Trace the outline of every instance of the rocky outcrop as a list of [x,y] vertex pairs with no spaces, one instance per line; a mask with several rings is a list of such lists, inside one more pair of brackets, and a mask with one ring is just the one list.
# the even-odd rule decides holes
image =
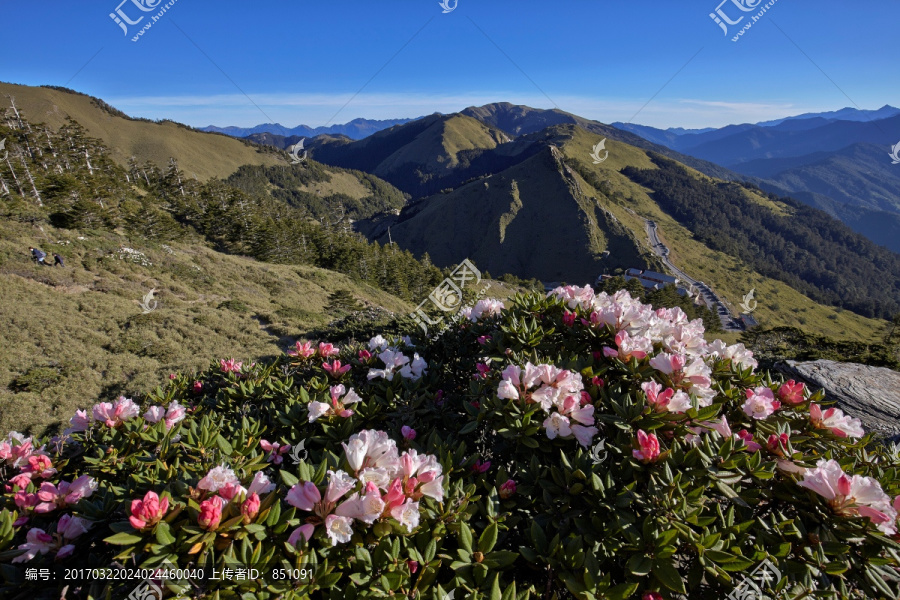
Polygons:
[[828,398],[837,401],[839,407],[848,414],[861,420],[866,430],[877,432],[894,441],[900,441],[900,372],[880,367],[875,367],[852,363],[843,363],[827,360],[818,360],[810,362],[787,361],[778,364],[776,368],[787,376],[805,383],[815,390],[824,388]]

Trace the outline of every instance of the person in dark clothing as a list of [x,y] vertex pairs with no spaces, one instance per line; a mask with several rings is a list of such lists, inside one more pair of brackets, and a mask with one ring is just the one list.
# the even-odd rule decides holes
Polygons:
[[46,257],[46,253],[36,248],[30,247],[29,249],[31,252],[34,260],[38,263],[45,266],[49,266],[45,261],[44,263]]
[[54,255],[55,263],[54,261],[54,266],[64,267],[64,264],[63,259],[60,255],[55,253]]

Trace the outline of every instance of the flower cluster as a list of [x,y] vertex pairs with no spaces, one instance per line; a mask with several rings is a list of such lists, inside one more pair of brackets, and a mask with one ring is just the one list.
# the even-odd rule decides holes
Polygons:
[[361,399],[352,387],[347,391],[343,385],[337,385],[330,388],[330,392],[331,404],[311,400],[308,405],[309,421],[311,423],[324,416],[338,416],[343,418],[347,418],[353,415],[354,411],[346,407],[361,401]]
[[[416,382],[427,372],[427,363],[415,352],[412,360],[397,349],[392,347],[387,347],[378,354],[378,358],[384,365],[384,369],[370,369],[367,375],[368,380],[379,378],[392,381],[396,373],[402,377]],[[370,349],[376,349],[382,346],[384,339],[379,336],[370,340]]]
[[307,360],[317,355],[324,359],[338,355],[340,351],[339,348],[330,343],[320,342],[316,348],[311,341],[297,341],[294,349],[287,352],[288,356],[294,357],[300,360]]
[[56,531],[55,535],[48,534],[45,530],[38,528],[31,528],[26,535],[26,542],[17,548],[25,551],[10,562],[17,563],[30,561],[40,554],[46,554],[53,551],[57,560],[61,560],[73,554],[76,545],[68,543],[92,528],[93,523],[83,518],[66,514],[61,517],[56,526]]
[[260,497],[273,491],[276,487],[263,472],[257,472],[245,488],[233,470],[223,464],[212,469],[197,483],[197,489],[211,495],[201,502],[197,521],[201,528],[211,531],[216,531],[224,515],[230,513],[234,516],[240,514],[243,518],[243,522],[248,523],[257,516],[261,504]]
[[583,384],[579,375],[547,364],[535,366],[529,362],[523,369],[515,365],[508,366],[502,373],[502,379],[496,391],[499,399],[522,400],[525,404],[538,403],[548,416],[543,423],[548,439],[575,437],[582,446],[589,446],[592,439],[599,431],[594,425],[594,407],[590,402],[590,396],[583,397]]
[[150,407],[147,412],[144,413],[143,417],[147,422],[152,423],[164,422],[167,430],[173,427],[184,419],[186,415],[186,409],[175,400],[171,402],[167,408],[155,405]]
[[310,541],[319,525],[323,528],[332,545],[349,542],[353,534],[353,521],[371,525],[381,520],[393,519],[409,533],[420,524],[419,503],[424,496],[443,501],[443,481],[442,468],[434,455],[420,455],[413,448],[400,455],[396,444],[384,431],[365,430],[354,435],[343,445],[349,470],[328,470],[328,483],[323,493],[314,483],[307,481],[292,486],[287,495],[286,502],[299,509],[311,513],[305,524],[293,531],[288,542],[295,545],[302,537]]
[[478,301],[474,306],[463,308],[459,314],[464,318],[472,322],[476,322],[481,319],[499,315],[505,307],[503,303],[499,300],[490,298],[486,298]]
[[798,485],[813,491],[826,499],[829,505],[837,515],[867,517],[875,524],[879,530],[888,535],[897,535],[898,504],[900,506],[900,495],[892,504],[890,498],[882,489],[878,481],[872,478],[856,475],[848,476],[836,460],[819,460],[814,469],[808,469],[803,474],[803,479]]

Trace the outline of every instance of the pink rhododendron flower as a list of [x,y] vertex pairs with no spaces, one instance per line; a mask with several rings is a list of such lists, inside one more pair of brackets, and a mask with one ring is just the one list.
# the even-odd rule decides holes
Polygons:
[[869,518],[878,529],[887,535],[896,535],[897,531],[896,527],[897,511],[891,504],[890,497],[884,493],[878,481],[872,478],[856,475],[848,476],[837,461],[824,459],[817,462],[816,468],[806,470],[799,485],[813,491],[826,499],[829,505],[835,513],[844,516],[857,516]]
[[654,591],[648,591],[643,593],[642,600],[663,600],[663,596],[659,593]]
[[42,529],[34,528],[29,530],[26,536],[26,543],[18,547],[26,552],[12,559],[12,563],[26,562],[34,558],[39,554],[46,554],[55,546],[53,537]]
[[477,363],[476,368],[477,372],[475,376],[476,379],[485,379],[490,372],[490,366],[484,363]]
[[338,355],[339,353],[339,348],[335,347],[332,343],[320,342],[318,345],[318,353],[320,357],[325,358]]
[[258,471],[254,476],[248,488],[247,492],[250,494],[257,494],[262,495],[267,494],[275,489],[275,484],[271,482],[267,476],[262,471]]
[[404,439],[410,441],[416,438],[417,432],[412,428],[405,425],[401,427],[401,433]]
[[774,398],[774,394],[770,388],[762,386],[758,387],[753,390],[746,390],[746,395],[747,399],[742,407],[745,414],[750,417],[759,420],[767,418],[780,408],[780,402]]
[[195,381],[192,387],[192,391],[196,394],[198,394],[202,392],[203,388],[203,383],[200,381]]
[[252,493],[245,499],[241,506],[241,513],[244,524],[248,524],[258,515],[261,503],[258,494]]
[[221,488],[228,484],[239,484],[239,480],[234,471],[223,464],[212,469],[198,482],[197,488],[211,493],[215,493]]
[[477,473],[484,473],[489,470],[491,465],[491,461],[487,461],[483,462],[480,460],[476,460],[474,465],[472,466],[472,470]]
[[89,476],[83,475],[71,482],[61,481],[58,485],[48,482],[43,482],[36,496],[40,502],[34,508],[35,512],[44,513],[76,503],[83,499],[91,496],[98,486],[97,482]]
[[611,358],[616,357],[626,362],[633,358],[640,360],[644,359],[653,349],[652,341],[648,338],[643,336],[631,337],[628,332],[623,330],[616,334],[615,339],[618,350],[606,347],[603,349],[604,355]]
[[308,541],[312,538],[315,528],[313,524],[304,524],[293,531],[288,539],[288,543],[293,546],[296,546],[300,540],[301,536]]
[[66,514],[61,517],[56,528],[56,532],[66,540],[72,540],[92,529],[93,523],[83,518]]
[[466,316],[471,322],[475,322],[484,317],[498,316],[505,307],[501,301],[489,298],[480,300],[473,306]]
[[121,396],[113,403],[104,402],[96,404],[92,407],[93,420],[102,422],[107,426],[113,428],[117,428],[127,421],[140,415],[140,408],[130,399]]
[[498,494],[501,499],[507,499],[516,493],[517,489],[517,485],[514,480],[510,479],[503,483],[498,490]]
[[311,482],[302,482],[291,487],[286,496],[286,501],[293,506],[302,510],[308,511],[312,511],[317,503],[321,501],[321,494],[316,486]]
[[64,435],[69,435],[72,433],[85,431],[89,429],[93,420],[91,416],[89,416],[85,410],[77,410],[69,422],[71,426],[64,431]]
[[227,373],[231,372],[238,373],[241,371],[243,364],[242,362],[237,362],[234,358],[226,360],[221,358],[220,362],[220,366],[223,373]]
[[780,400],[789,405],[794,406],[801,404],[805,401],[804,392],[805,387],[803,383],[797,383],[793,380],[789,380],[780,386],[777,393]]
[[418,562],[414,560],[407,560],[407,565],[409,569],[411,574],[415,574],[418,570],[419,566]]
[[260,445],[264,451],[268,453],[267,462],[271,462],[276,465],[283,463],[283,455],[291,451],[291,445],[283,445],[277,442],[269,442],[264,439],[260,439]]
[[401,525],[406,528],[407,532],[410,532],[419,525],[420,518],[419,507],[419,503],[408,498],[404,503],[391,509],[391,516],[395,518]]
[[573,327],[575,323],[576,318],[576,314],[568,311],[564,311],[562,319],[565,326],[569,327]]
[[311,342],[308,341],[304,342],[297,341],[294,349],[287,352],[288,356],[297,357],[303,359],[307,359],[316,354],[316,350]]
[[153,526],[163,518],[168,509],[168,498],[165,497],[161,500],[155,492],[149,491],[144,496],[143,500],[137,499],[132,500],[131,507],[131,515],[129,518],[131,525],[138,530]]
[[11,478],[5,488],[7,492],[12,492],[14,487],[17,487],[21,490],[26,489],[31,482],[32,473],[21,473]]
[[492,339],[491,336],[482,335],[477,338],[477,342],[481,345],[485,345]]
[[23,475],[25,473],[45,479],[51,477],[57,473],[57,469],[53,468],[51,459],[47,456],[42,454],[33,454],[27,458],[28,464],[22,467]]
[[788,452],[789,438],[788,434],[784,433],[779,435],[771,434],[768,439],[766,446],[771,453],[782,458],[786,456]]
[[335,514],[357,520],[369,524],[373,523],[382,516],[385,511],[387,505],[383,499],[376,484],[370,482],[364,488],[365,494],[361,496],[359,493],[355,493],[337,507]]
[[309,422],[313,422],[323,416],[338,416],[343,418],[347,418],[353,415],[354,411],[346,407],[359,402],[362,400],[351,387],[345,394],[345,388],[342,384],[330,387],[331,404],[316,401],[312,401],[308,404]]
[[633,451],[633,457],[645,463],[655,462],[660,457],[660,446],[656,435],[652,433],[648,434],[642,430],[638,430],[637,438],[639,449]]
[[753,436],[748,430],[744,429],[734,435],[735,438],[739,439],[744,442],[747,447],[749,451],[754,452],[758,451],[763,447],[754,440]]
[[547,294],[548,297],[553,296],[567,304],[568,308],[574,309],[579,307],[586,310],[590,308],[595,295],[594,290],[589,286],[582,287],[572,286],[565,286],[556,288]]
[[856,438],[863,437],[865,433],[860,420],[846,415],[840,410],[836,408],[830,408],[822,412],[821,407],[814,403],[810,403],[810,418],[814,426],[821,429],[828,429],[833,434],[839,437],[852,437]]
[[213,496],[200,503],[200,511],[198,517],[198,523],[200,527],[209,531],[213,531],[217,529],[221,520],[224,501],[220,496]]
[[692,407],[690,396],[680,390],[677,391],[669,387],[662,392],[662,386],[658,383],[654,381],[643,382],[641,386],[652,409],[657,412],[661,412],[684,413]]
[[324,362],[321,367],[332,377],[336,379],[340,378],[350,370],[351,365],[342,365],[341,360],[334,360],[332,363]]
[[365,350],[360,350],[358,353],[358,357],[361,362],[367,362],[372,358],[372,354],[369,351]]
[[325,527],[326,533],[331,541],[333,547],[340,543],[344,543],[349,542],[352,536],[352,519],[332,514],[325,517]]

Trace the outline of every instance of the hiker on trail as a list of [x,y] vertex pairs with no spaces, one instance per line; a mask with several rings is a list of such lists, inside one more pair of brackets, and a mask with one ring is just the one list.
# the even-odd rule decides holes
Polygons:
[[40,264],[46,266],[50,266],[44,262],[46,257],[46,253],[36,248],[30,247],[29,250],[30,250],[35,261]]
[[55,263],[54,261],[54,266],[64,267],[65,266],[63,260],[63,259],[59,254],[55,253],[54,255]]

